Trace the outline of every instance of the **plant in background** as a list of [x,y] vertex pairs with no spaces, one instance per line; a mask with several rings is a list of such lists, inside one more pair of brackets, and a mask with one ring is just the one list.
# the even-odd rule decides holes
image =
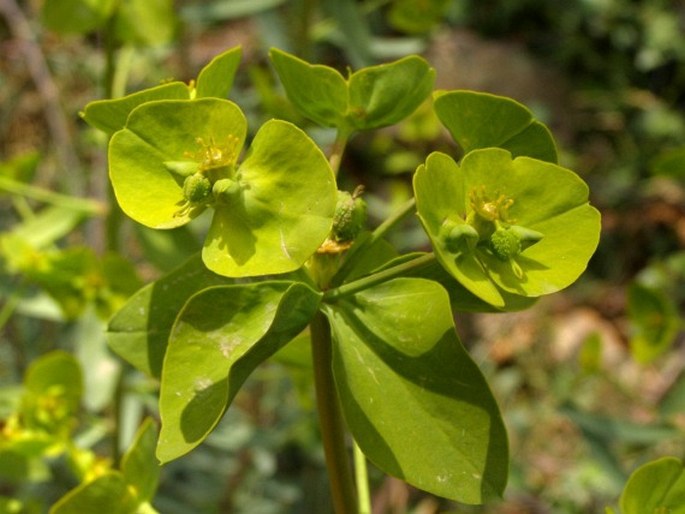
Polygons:
[[[362,191],[339,192],[336,183],[347,142],[354,134],[391,125],[407,117],[432,94],[434,70],[416,55],[343,75],[330,67],[310,64],[280,50],[271,50],[270,58],[291,102],[304,117],[337,133],[327,158],[302,129],[281,120],[266,121],[251,137],[239,106],[225,99],[237,67],[238,49],[215,58],[201,73],[195,85],[161,86],[116,100],[94,102],[83,111],[86,121],[112,134],[109,145],[110,176],[119,205],[131,218],[148,226],[167,230],[190,222],[208,208],[214,211],[201,255],[136,293],[109,323],[109,346],[129,363],[161,381],[159,402],[162,425],[155,455],[163,464],[182,456],[200,444],[217,425],[247,377],[259,365],[303,332],[310,337],[318,412],[336,513],[369,512],[364,456],[382,470],[432,494],[476,505],[502,495],[507,479],[508,441],[501,415],[486,380],[457,337],[452,308],[511,310],[529,305],[538,297],[567,287],[582,273],[599,240],[599,213],[588,203],[588,187],[571,171],[556,165],[556,149],[550,133],[525,107],[509,99],[465,91],[433,93],[435,112],[465,153],[460,162],[445,153],[431,153],[414,174],[415,198],[371,231],[366,229]],[[432,251],[400,255],[384,239],[388,233],[413,212],[418,214],[433,247]],[[354,440],[355,476],[348,458],[347,433]],[[240,156],[247,138],[250,148]]]

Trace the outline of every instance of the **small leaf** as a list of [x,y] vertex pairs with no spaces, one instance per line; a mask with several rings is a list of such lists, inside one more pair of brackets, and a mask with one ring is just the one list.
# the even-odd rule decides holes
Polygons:
[[136,368],[155,377],[160,377],[162,365],[172,327],[178,313],[189,298],[198,292],[211,286],[233,283],[230,279],[214,274],[203,265],[201,257],[198,253],[181,266],[167,275],[141,289],[129,299],[127,303],[113,316],[108,327],[108,343],[111,349]]
[[209,288],[192,297],[181,312],[173,329],[164,363],[160,396],[161,432],[156,455],[164,463],[187,453],[203,441],[219,421],[243,383],[255,368],[303,330],[317,309],[321,295],[303,284],[288,282],[260,282],[260,283]]
[[643,364],[651,362],[669,349],[675,340],[681,325],[677,307],[671,299],[660,291],[635,282],[631,284],[628,290],[628,312],[633,332],[630,342],[630,347],[632,355],[638,362]]
[[122,474],[113,470],[89,482],[85,482],[62,497],[50,510],[50,514],[75,514],[96,513],[119,514],[136,514],[139,504],[137,499],[127,484]]
[[294,56],[280,50],[272,48],[269,53],[273,65],[290,100],[303,115],[320,125],[328,127],[338,127],[342,126],[348,105],[348,97],[346,81],[340,73],[334,69],[323,65],[312,65]]
[[196,98],[208,97],[226,98],[233,84],[234,78],[240,62],[242,51],[240,47],[236,47],[220,54],[212,59],[199,73],[196,84]]
[[112,99],[98,100],[88,103],[81,115],[90,125],[103,131],[110,135],[119,130],[123,129],[131,111],[144,103],[156,100],[175,99],[189,99],[190,95],[188,86],[182,82],[172,82],[136,92],[120,98]]
[[636,470],[630,477],[620,498],[620,508],[622,514],[685,514],[685,476],[683,464],[679,459],[672,457],[665,457],[645,464]]
[[455,332],[447,293],[438,285],[429,280],[401,278],[368,289],[325,308],[334,336],[333,368],[345,417],[355,439],[368,458],[383,471],[431,493],[466,503],[477,504],[502,494],[506,481],[508,465],[507,436],[498,408],[484,378],[459,341]]
[[432,91],[436,73],[423,58],[416,56],[409,56],[394,62],[363,68],[352,74],[348,80],[335,70],[327,66],[310,64],[296,57],[276,49],[271,49],[270,55],[275,68],[290,100],[303,115],[323,126],[334,127],[345,132],[378,128],[396,123],[413,113]]
[[347,117],[348,123],[357,130],[365,130],[379,128],[391,125],[400,121],[413,113],[432,91],[435,79],[435,72],[422,57],[408,56],[395,62],[364,68],[352,74],[349,80],[349,105]]
[[442,91],[434,93],[434,108],[440,120],[460,146],[465,154],[476,149],[491,147],[499,147],[510,151],[514,157],[527,156],[553,163],[557,162],[556,145],[548,129],[541,123],[533,118],[533,114],[523,105],[511,99],[486,93],[459,90],[459,91]]
[[150,501],[153,497],[157,488],[161,468],[155,458],[155,449],[157,437],[157,433],[154,423],[148,417],[138,430],[131,446],[124,455],[122,459],[121,470],[128,485],[134,488],[137,500],[141,503]]

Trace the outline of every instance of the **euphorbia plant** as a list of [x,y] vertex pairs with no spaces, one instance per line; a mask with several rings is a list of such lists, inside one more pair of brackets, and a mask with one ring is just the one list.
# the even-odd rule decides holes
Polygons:
[[[232,50],[214,60],[201,74],[196,86],[159,87],[120,99],[94,103],[83,113],[87,121],[113,134],[109,143],[110,175],[119,204],[135,221],[163,230],[186,224],[207,208],[214,211],[202,254],[136,293],[110,323],[110,347],[135,367],[160,379],[161,430],[156,453],[162,463],[178,458],[201,443],[220,420],[244,381],[255,368],[305,330],[311,339],[316,395],[334,505],[338,513],[357,512],[365,485],[352,479],[347,439],[381,470],[437,495],[475,505],[502,494],[507,480],[508,440],[499,409],[483,375],[459,341],[454,326],[453,309],[500,311],[527,307],[538,297],[568,287],[583,271],[599,240],[599,214],[588,202],[588,187],[571,171],[556,165],[556,147],[548,129],[517,101],[486,94],[462,91],[432,93],[436,114],[460,146],[463,156],[431,153],[414,174],[415,198],[373,230],[366,228],[363,192],[337,192],[336,180],[348,139],[358,132],[380,128],[403,120],[431,95],[435,71],[417,55],[343,75],[328,66],[312,65],[276,49],[269,56],[290,100],[303,116],[338,133],[327,157],[300,127],[274,119],[259,128],[242,158],[248,128],[240,108],[225,98],[235,72],[239,50]],[[418,213],[434,250],[400,255],[383,237],[403,219]]]

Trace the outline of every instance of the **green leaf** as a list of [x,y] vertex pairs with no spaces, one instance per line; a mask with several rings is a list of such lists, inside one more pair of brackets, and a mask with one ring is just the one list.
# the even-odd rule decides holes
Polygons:
[[556,145],[547,127],[533,118],[533,114],[523,105],[511,99],[486,93],[459,90],[446,92],[442,91],[434,93],[434,108],[438,117],[465,153],[475,149],[491,147],[499,147],[510,151],[514,157],[527,156],[553,163],[557,162]]
[[283,273],[296,270],[316,251],[330,233],[337,197],[337,190],[333,173],[323,153],[302,130],[287,122],[273,119],[263,125],[256,134],[246,158],[237,171],[240,181],[245,184],[241,201],[217,205],[213,221],[206,239],[202,259],[211,270],[226,276],[250,276]]
[[637,362],[645,364],[651,362],[669,349],[674,342],[681,326],[681,322],[677,307],[672,300],[661,291],[633,282],[628,289],[628,312],[633,333],[630,342],[631,353]]
[[440,22],[445,15],[451,4],[448,0],[428,0],[416,2],[416,0],[398,0],[393,2],[388,16],[388,20],[393,27],[410,34],[421,34],[427,32]]
[[411,114],[426,98],[432,90],[436,73],[423,58],[416,56],[409,56],[391,63],[364,68],[352,74],[347,81],[335,69],[321,65],[312,65],[280,50],[272,49],[269,55],[290,100],[303,115],[321,125],[329,127],[336,127],[344,131],[374,129],[394,124]]
[[229,2],[217,1],[213,2],[193,3],[183,4],[181,11],[182,18],[187,22],[201,24],[210,24],[219,21],[250,17],[269,10],[274,9],[288,1],[286,0],[232,0]]
[[226,98],[233,84],[234,78],[240,62],[242,51],[240,47],[236,47],[220,54],[213,58],[199,73],[196,84],[196,98],[208,97]]
[[680,460],[674,457],[664,457],[645,464],[632,473],[620,498],[620,508],[622,514],[685,514],[685,476],[683,464]]
[[342,127],[348,104],[348,95],[346,82],[342,75],[334,69],[323,65],[312,65],[294,56],[280,50],[273,48],[268,52],[273,65],[281,81],[290,100],[303,115],[320,125],[328,127]]
[[371,62],[371,54],[370,50],[371,34],[370,24],[362,6],[354,0],[322,0],[320,4],[323,11],[335,27],[335,34],[329,39],[344,51],[349,61],[355,66],[365,66]]
[[117,6],[115,29],[116,34],[119,40],[127,44],[132,44],[140,46],[149,46],[165,44],[171,42],[175,36],[178,22],[175,13],[173,0],[120,0]]
[[28,218],[19,224],[13,226],[9,233],[13,236],[17,236],[36,249],[40,248],[44,248],[54,243],[71,232],[77,225],[87,218],[87,213],[66,207],[60,206],[47,206],[35,214],[35,216]]
[[[598,243],[600,227],[600,213],[588,204],[588,186],[573,172],[554,164],[526,157],[511,158],[510,152],[500,149],[490,148],[469,152],[458,166],[448,155],[437,152],[429,155],[425,165],[419,166],[414,178],[414,185],[418,214],[430,238],[438,260],[465,288],[484,301],[498,308],[505,306],[502,290],[515,295],[534,297],[555,292],[573,283],[584,270]],[[507,228],[514,224],[523,230],[543,236],[533,244],[522,248],[521,252],[506,259],[493,253],[491,236],[497,228]],[[455,240],[453,234],[472,234],[475,228],[477,238],[465,237]],[[486,220],[483,209],[492,211]]]
[[333,368],[345,417],[355,439],[368,458],[382,470],[426,491],[465,503],[476,504],[501,495],[506,482],[508,463],[507,436],[498,408],[484,378],[459,341],[455,332],[447,293],[437,284],[429,280],[401,278],[371,288],[326,307],[334,338]]
[[155,458],[155,448],[157,440],[157,432],[153,421],[148,417],[138,430],[131,446],[124,455],[122,459],[121,470],[128,485],[134,488],[138,502],[146,502],[152,499],[157,488],[161,468]]
[[162,365],[171,329],[178,314],[188,299],[196,293],[211,286],[224,285],[233,281],[210,272],[202,263],[201,257],[198,253],[177,269],[143,288],[131,297],[127,303],[118,311],[110,321],[108,327],[108,343],[111,349],[136,368],[155,377],[161,376]]
[[349,80],[349,98],[348,121],[356,130],[367,130],[392,125],[412,114],[432,91],[435,79],[435,72],[423,58],[416,56],[409,56],[391,63],[368,67],[353,73]]
[[145,103],[132,110],[124,129],[117,132],[111,138],[109,148],[110,176],[118,202],[125,213],[139,223],[154,228],[173,228],[184,224],[201,213],[202,209],[190,209],[184,213],[183,177],[172,170],[169,163],[188,162],[196,166],[206,158],[206,153],[216,148],[224,153],[239,152],[245,139],[247,128],[245,117],[237,105],[227,100],[206,98],[194,100],[163,100]]
[[664,151],[658,155],[654,159],[650,164],[650,170],[653,174],[683,179],[685,178],[685,147],[679,147]]
[[85,34],[102,27],[114,9],[116,0],[48,0],[43,3],[42,12],[42,20],[45,27],[61,34]]
[[144,103],[156,100],[175,99],[189,99],[190,95],[188,86],[182,82],[171,82],[127,95],[122,98],[98,100],[88,103],[81,115],[86,122],[110,135],[119,130],[123,129],[131,111]]
[[161,432],[156,455],[164,463],[187,453],[203,441],[219,421],[243,383],[255,368],[303,330],[317,309],[321,295],[302,283],[284,282],[260,282],[260,283],[209,288],[192,297],[181,312],[173,329],[164,363],[160,396]]
[[50,514],[78,514],[91,513],[126,514],[136,514],[139,503],[133,492],[128,486],[122,474],[113,470],[89,482],[85,482],[62,497],[50,510]]

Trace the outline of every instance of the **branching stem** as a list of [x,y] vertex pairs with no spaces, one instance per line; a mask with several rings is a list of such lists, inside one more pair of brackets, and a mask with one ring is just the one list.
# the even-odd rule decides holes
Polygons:
[[436,259],[434,253],[427,253],[413,259],[383,270],[379,272],[329,290],[324,293],[324,301],[333,302],[395,278],[407,275],[408,272],[414,271],[430,264]]

